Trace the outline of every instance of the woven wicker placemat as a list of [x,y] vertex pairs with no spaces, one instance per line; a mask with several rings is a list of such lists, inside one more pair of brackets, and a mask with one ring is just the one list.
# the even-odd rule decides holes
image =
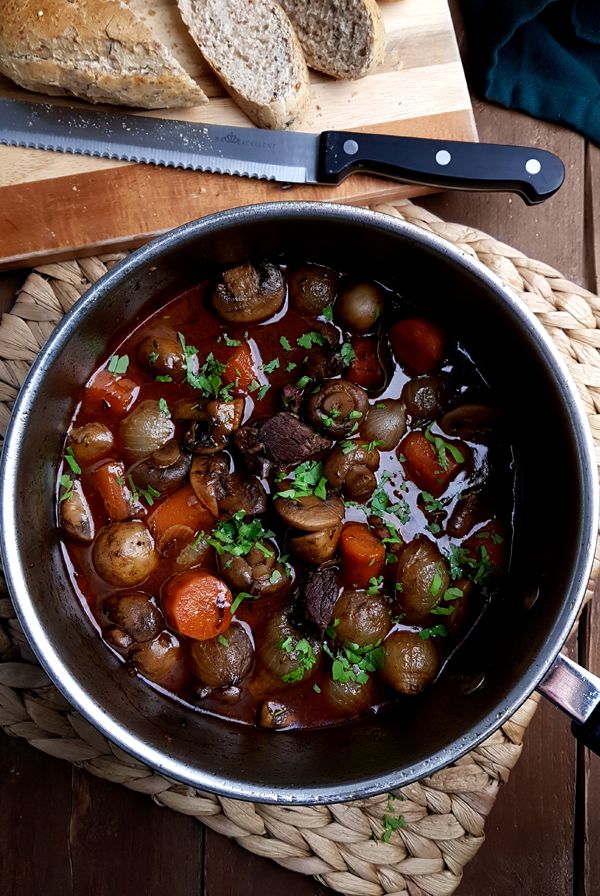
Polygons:
[[[114,746],[70,707],[40,669],[19,628],[4,582],[0,581],[0,727],[53,756],[66,759],[98,776],[146,794],[160,804],[195,817],[213,829],[236,840],[243,847],[298,872],[317,876],[322,883],[347,896],[449,896],[460,883],[463,868],[483,843],[485,822],[501,785],[506,782],[521,752],[523,737],[539,698],[531,696],[511,719],[481,745],[448,768],[396,792],[404,798],[400,808],[408,826],[394,832],[388,842],[382,841],[384,815],[389,814],[388,795],[339,805],[304,807],[279,807],[237,801],[194,790],[163,777]],[[472,256],[476,256],[512,288],[546,328],[558,346],[581,393],[600,457],[600,298],[562,277],[560,273],[475,229],[443,221],[407,200],[394,205],[377,206],[377,210],[405,219],[447,239]],[[0,432],[5,432],[14,399],[32,361],[58,321],[87,288],[124,255],[115,254],[41,266],[30,272],[10,312],[4,315],[0,326]],[[600,570],[600,557],[597,551],[588,597]]]

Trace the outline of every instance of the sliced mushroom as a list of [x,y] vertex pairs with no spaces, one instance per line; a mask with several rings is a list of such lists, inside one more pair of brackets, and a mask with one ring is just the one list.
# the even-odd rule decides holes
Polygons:
[[196,495],[202,504],[217,518],[219,512],[218,500],[222,493],[221,481],[229,474],[230,462],[228,456],[220,453],[210,456],[198,456],[193,459],[190,471],[190,482]]
[[68,435],[67,445],[72,448],[76,459],[81,464],[87,464],[97,460],[110,453],[114,443],[113,434],[109,428],[100,422],[91,422],[71,430]]
[[129,635],[137,642],[144,642],[155,638],[164,628],[164,617],[151,595],[140,591],[121,595],[113,595],[104,602],[103,610],[109,620]]
[[323,500],[313,495],[297,498],[275,498],[273,505],[279,516],[288,526],[305,531],[315,531],[335,526],[344,518],[344,503],[338,496],[331,496]]
[[70,495],[60,503],[60,513],[61,525],[66,534],[80,541],[87,542],[93,541],[95,533],[94,521],[91,511],[79,480],[74,480]]
[[343,527],[342,519],[338,525],[290,538],[289,543],[290,550],[298,557],[313,565],[320,565],[332,559],[335,555]]
[[238,473],[233,473],[221,480],[222,493],[218,501],[218,517],[222,520],[230,519],[236,513],[243,510],[248,517],[262,515],[267,509],[267,494],[260,480],[254,477],[245,477]]
[[485,405],[477,404],[465,404],[448,411],[439,422],[440,428],[448,435],[457,436],[466,441],[487,444],[504,434],[506,429],[506,415],[502,410]]
[[181,450],[177,441],[172,439],[163,447],[158,449],[133,469],[132,474],[137,487],[145,489],[152,488],[160,492],[161,496],[166,496],[176,491],[184,481],[190,468],[191,462],[190,456]]
[[175,336],[159,335],[149,335],[141,341],[137,348],[137,355],[140,363],[150,369],[153,373],[163,376],[170,376],[173,382],[183,382],[186,378],[186,358],[182,348]]
[[324,464],[323,471],[325,477],[331,486],[354,500],[361,501],[369,497],[374,490],[377,484],[375,473],[380,463],[380,455],[377,449],[357,440],[348,445],[336,446],[328,456]]
[[332,305],[336,298],[338,279],[338,275],[328,268],[312,264],[306,264],[292,272],[288,277],[288,285],[290,305],[297,311],[307,316],[316,317],[322,314],[325,308]]
[[270,555],[256,545],[244,556],[237,556],[226,551],[218,556],[219,571],[221,576],[233,591],[239,591],[248,593],[254,596],[271,596],[289,588],[290,579],[284,566],[278,559],[277,545],[269,540],[263,540],[262,543]]
[[[189,408],[188,413],[194,413],[193,417],[185,417],[194,421],[183,437],[183,445],[185,449],[195,454],[205,455],[215,453],[224,449],[227,445],[230,436],[241,425],[244,409],[244,400],[240,398],[229,402],[215,400],[202,403]],[[178,401],[175,408],[176,414],[175,419],[181,419],[182,407]]]
[[223,320],[235,323],[256,323],[266,320],[281,310],[285,297],[285,286],[281,270],[272,264],[264,263],[256,268],[249,264],[244,264],[223,272],[223,283],[216,284],[211,294],[211,301],[214,309]]
[[334,438],[340,438],[358,430],[365,417],[369,406],[367,393],[360,387],[343,379],[334,379],[323,382],[316,391],[309,396],[306,406],[307,415],[311,423],[321,431]]

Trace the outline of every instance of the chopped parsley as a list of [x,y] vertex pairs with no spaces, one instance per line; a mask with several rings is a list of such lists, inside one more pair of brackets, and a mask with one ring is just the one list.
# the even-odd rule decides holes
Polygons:
[[259,389],[260,388],[260,384],[256,379],[252,379],[251,383],[249,384],[248,389],[249,392],[253,392]]
[[310,671],[317,661],[317,656],[314,648],[306,638],[296,640],[290,636],[277,644],[278,648],[283,650],[289,655],[293,662],[297,663],[296,667],[282,677],[283,683],[293,683],[298,682],[304,679],[306,673]]
[[410,519],[410,508],[406,500],[401,498],[395,503],[392,502],[388,494],[383,488],[379,487],[372,494],[369,504],[371,513],[382,518],[386,514],[392,514],[397,517],[402,524],[406,524]]
[[199,391],[207,398],[215,398],[225,401],[232,401],[230,392],[234,384],[223,384],[223,375],[227,366],[217,360],[212,352],[207,355],[203,364],[199,364],[197,347],[186,344],[184,335],[179,331],[178,336],[180,344],[184,353],[187,383]]
[[308,350],[314,345],[323,346],[326,340],[322,334],[315,331],[310,331],[303,334],[297,339],[297,345]]
[[436,571],[433,576],[430,584],[429,591],[432,596],[436,597],[439,593],[442,586],[442,577],[440,573]]
[[161,397],[158,402],[159,406],[160,413],[164,415],[165,417],[170,418],[171,414],[168,404],[165,398]]
[[423,628],[419,633],[419,637],[423,640],[427,640],[432,637],[445,637],[449,634],[444,624],[439,624],[429,628]]
[[[296,467],[294,471],[294,480],[289,488],[276,493],[276,497],[291,499],[295,499],[314,495],[323,500],[327,498],[326,485],[327,481],[323,475],[323,463],[319,461],[305,461]],[[283,481],[283,475],[279,481]]]
[[65,460],[68,465],[72,471],[75,475],[80,475],[82,471],[75,457],[73,448],[70,445],[66,450],[65,456]]
[[381,668],[385,657],[384,647],[378,642],[373,645],[360,646],[351,642],[345,642],[335,655],[326,643],[322,646],[332,660],[332,680],[343,683],[354,682],[365,684],[369,678],[369,674]]
[[[274,556],[274,552],[263,544],[263,539],[273,538],[274,534],[271,530],[265,530],[260,520],[255,518],[245,522],[246,510],[238,510],[230,520],[218,522],[211,535],[206,540],[216,551],[220,555],[227,553],[237,556],[245,556],[256,546],[266,556],[270,557]],[[205,537],[205,533],[201,533],[201,537]]]
[[341,347],[340,352],[341,358],[344,366],[348,366],[356,359],[356,355],[355,351],[353,347],[350,343],[343,343]]
[[464,463],[465,459],[462,453],[455,444],[446,441],[442,438],[431,433],[431,429],[427,429],[424,433],[425,438],[432,444],[437,454],[439,464],[442,470],[448,470],[449,466],[448,456],[448,452],[456,463]]
[[246,592],[239,592],[230,607],[230,612],[232,616],[233,616],[241,604],[245,600],[256,600],[257,596],[252,595]]
[[297,364],[293,362],[289,362],[286,367],[286,372],[290,372],[294,370],[297,366]]
[[313,691],[318,694],[322,693],[321,692],[321,689],[319,685],[315,683],[314,685],[313,683]]
[[132,495],[133,502],[138,502],[142,497],[150,507],[154,505],[154,499],[160,497],[161,493],[150,484],[146,489],[136,485],[131,474],[128,474],[127,479]]
[[227,648],[229,646],[229,642],[227,638],[223,635],[219,634],[217,638],[218,643]]
[[271,585],[275,585],[279,583],[283,577],[280,571],[276,569],[274,569],[269,577],[269,582]]
[[158,360],[159,356],[158,352],[154,351],[153,351],[149,353],[148,358],[148,362],[152,364],[153,363]]
[[371,577],[369,580],[369,587],[367,590],[367,595],[374,595],[378,593],[380,588],[383,583],[383,575],[376,577]]
[[293,348],[290,343],[287,337],[285,336],[280,336],[279,342],[285,351],[290,352],[294,349]]
[[129,356],[125,355],[121,356],[113,355],[110,360],[108,366],[108,372],[116,376],[126,373],[129,363]]
[[428,513],[433,513],[444,509],[445,502],[435,499],[429,492],[423,491],[420,494],[424,504],[425,510]]
[[59,483],[63,491],[60,497],[60,503],[71,498],[73,493],[73,489],[74,481],[67,473],[61,475]]
[[169,383],[173,381],[171,376],[167,375],[158,375],[154,378],[156,382],[165,383]]
[[223,340],[228,347],[238,347],[242,345],[241,341],[230,337],[225,333],[223,336]]
[[259,390],[257,394],[257,399],[260,401],[264,398],[267,392],[270,388],[270,383],[265,383]]
[[329,427],[333,425],[337,417],[341,416],[341,411],[333,407],[328,414],[322,413],[324,412],[319,412],[319,416],[321,420],[324,425]]
[[450,575],[453,580],[465,576],[478,585],[482,586],[483,594],[487,593],[487,583],[494,571],[489,559],[489,553],[484,545],[480,545],[478,549],[478,556],[473,556],[463,548],[452,545],[446,558],[449,564]]
[[305,375],[298,380],[296,384],[297,388],[302,389],[303,389],[311,382],[311,378],[309,376]]
[[271,361],[264,365],[262,365],[262,370],[267,374],[271,373],[276,369],[280,367],[280,360],[276,357]]
[[340,624],[340,619],[336,617],[332,623],[326,628],[326,632],[327,636],[331,639],[335,639],[336,634],[335,629]]

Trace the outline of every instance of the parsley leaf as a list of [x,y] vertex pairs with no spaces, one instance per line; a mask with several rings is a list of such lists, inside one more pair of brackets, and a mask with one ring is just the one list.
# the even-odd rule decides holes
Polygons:
[[350,642],[345,642],[335,655],[325,642],[323,648],[332,660],[332,679],[341,683],[354,682],[365,684],[368,680],[370,672],[374,672],[382,667],[385,656],[384,647],[378,642],[373,645],[368,644],[363,646]]
[[326,306],[322,311],[322,316],[325,320],[329,322],[333,320],[333,308],[330,304],[330,306]]
[[74,474],[78,475],[82,473],[81,468],[78,463],[75,457],[73,448],[70,445],[66,450],[65,456],[65,460]]
[[168,404],[165,398],[161,397],[158,402],[159,406],[160,413],[164,415],[165,417],[170,418],[171,414]]
[[296,667],[282,677],[283,683],[293,683],[298,682],[304,679],[306,673],[312,669],[317,660],[315,649],[305,637],[295,641],[291,636],[278,644],[277,646],[288,654],[293,662],[297,663]]
[[173,381],[171,376],[167,375],[159,375],[155,377],[155,381],[157,382],[164,383],[169,383]]
[[246,556],[255,545],[267,556],[274,556],[273,552],[263,544],[261,540],[273,537],[274,533],[270,530],[265,530],[260,520],[255,518],[245,521],[246,511],[238,510],[230,520],[218,522],[211,535],[206,540],[216,551],[220,555],[227,553],[237,556]]
[[271,361],[264,365],[262,365],[262,370],[267,374],[272,372],[276,369],[280,367],[280,360],[276,357]]
[[146,489],[143,488],[136,485],[131,474],[126,477],[131,490],[133,502],[140,501],[140,497],[144,498],[149,507],[153,506],[154,502],[154,499],[160,497],[161,493],[152,486],[151,485]]
[[296,384],[297,388],[302,389],[303,389],[311,382],[311,378],[309,376],[305,375],[298,380]]
[[297,364],[293,362],[291,362],[287,364],[286,368],[286,372],[290,372],[294,370],[297,366]]
[[314,345],[321,346],[325,344],[325,338],[321,333],[314,331],[310,331],[297,338],[297,345],[305,349],[309,349]]
[[110,360],[108,366],[108,372],[114,375],[121,375],[127,372],[129,362],[129,356],[125,355],[121,356],[113,355]]
[[356,359],[356,355],[355,351],[353,347],[350,343],[343,343],[341,347],[340,353],[342,361],[344,366],[348,366]]
[[227,347],[238,347],[242,345],[242,342],[239,340],[231,338],[225,333],[223,335],[223,339]]
[[270,388],[270,383],[267,383],[261,387],[257,394],[257,398],[259,401],[263,399]]
[[246,592],[239,592],[230,607],[230,612],[232,616],[233,616],[241,604],[245,600],[256,600],[257,596],[252,595]]
[[74,481],[67,473],[61,475],[59,482],[60,485],[63,490],[62,494],[60,496],[60,502],[70,499],[73,493],[73,489]]
[[305,461],[296,467],[293,472],[294,478],[289,488],[276,493],[276,497],[288,498],[293,499],[315,495],[323,500],[326,498],[326,480],[323,474],[323,463],[319,461]]
[[457,446],[450,442],[445,441],[443,438],[433,435],[430,428],[424,432],[425,439],[432,444],[437,454],[439,464],[442,470],[448,470],[449,464],[447,454],[449,453],[456,463],[464,463],[465,459],[464,456]]
[[229,647],[229,642],[227,638],[223,635],[219,634],[217,638],[218,643],[225,647]]
[[423,628],[419,633],[419,637],[424,640],[428,640],[429,638],[438,636],[445,637],[449,634],[444,624],[439,624],[429,628]]
[[281,346],[283,347],[285,351],[290,352],[294,349],[293,348],[290,343],[287,337],[285,336],[280,336],[280,337],[279,341]]

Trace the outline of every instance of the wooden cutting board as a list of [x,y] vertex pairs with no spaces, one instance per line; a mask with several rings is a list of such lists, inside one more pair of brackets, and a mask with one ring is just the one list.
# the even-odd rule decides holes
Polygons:
[[[287,189],[271,182],[0,146],[0,269],[24,266],[138,245],[172,227],[222,209],[264,201],[309,199],[364,204],[417,195],[430,190],[355,174],[338,187],[295,186]],[[342,82],[311,73],[311,105],[299,129],[313,132],[334,129],[476,141],[477,137],[469,95],[446,0],[385,0],[381,5],[387,35],[385,61],[379,69],[360,81]],[[210,103],[197,109],[149,114],[191,121],[250,126],[250,122],[228,97],[206,67],[179,18],[175,0],[130,0],[130,4],[169,47],[210,97]],[[0,78],[0,98],[29,98],[33,95]]]

